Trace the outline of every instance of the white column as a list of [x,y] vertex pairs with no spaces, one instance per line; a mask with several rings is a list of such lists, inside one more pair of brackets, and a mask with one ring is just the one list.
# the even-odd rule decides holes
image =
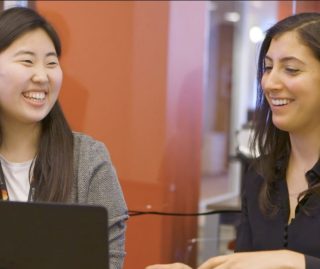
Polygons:
[[22,7],[26,7],[28,6],[28,2],[27,0],[23,0],[17,1],[5,0],[7,1],[3,1],[3,6],[4,10],[10,8],[19,6]]

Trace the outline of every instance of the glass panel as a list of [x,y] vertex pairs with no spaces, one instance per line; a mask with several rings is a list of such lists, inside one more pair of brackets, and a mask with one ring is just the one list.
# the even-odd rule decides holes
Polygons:
[[[255,107],[256,65],[260,43],[264,36],[264,32],[278,20],[278,1],[211,1],[209,11],[208,55],[207,64],[207,79],[204,106],[205,104],[202,157],[202,180],[200,210],[205,211],[215,207],[232,206],[239,209],[239,197],[242,174],[242,167],[245,165],[239,157],[238,152],[239,145],[243,142],[246,148],[247,140],[239,141],[238,136],[248,125],[252,111]],[[198,264],[206,259],[215,255],[228,253],[234,237],[234,225],[223,226],[220,220],[217,216],[199,218],[199,238],[192,240],[197,244],[198,252]],[[223,234],[230,237],[225,240]]]

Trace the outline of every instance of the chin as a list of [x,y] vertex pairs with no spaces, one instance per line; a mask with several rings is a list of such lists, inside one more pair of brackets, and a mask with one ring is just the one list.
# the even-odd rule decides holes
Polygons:
[[289,132],[290,132],[292,128],[290,128],[290,125],[284,123],[278,122],[273,121],[274,126],[280,130],[282,131]]
[[30,115],[29,117],[25,117],[24,122],[28,124],[33,124],[40,123],[48,114],[47,112],[46,114],[36,115],[32,115],[32,116]]

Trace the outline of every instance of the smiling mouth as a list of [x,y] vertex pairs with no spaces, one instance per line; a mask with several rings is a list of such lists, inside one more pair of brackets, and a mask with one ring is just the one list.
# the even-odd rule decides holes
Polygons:
[[24,95],[23,96],[28,99],[30,100],[37,101],[43,101],[45,98],[46,97],[46,93],[44,92],[26,92],[22,94]]
[[288,104],[292,102],[294,100],[286,99],[278,99],[272,98],[271,100],[271,104],[274,106],[283,106]]

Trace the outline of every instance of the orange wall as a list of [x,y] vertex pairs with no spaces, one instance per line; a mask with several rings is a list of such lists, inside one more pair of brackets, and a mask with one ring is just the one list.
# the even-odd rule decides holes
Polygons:
[[[89,134],[102,141],[107,145],[118,173],[129,208],[136,210],[155,210],[184,212],[197,211],[200,173],[200,152],[202,101],[202,86],[203,70],[206,2],[155,1],[36,1],[36,8],[54,24],[61,36],[63,45],[62,66],[64,70],[64,81],[61,100],[65,113],[73,128]],[[142,268],[151,263],[183,260],[193,264],[195,253],[187,256],[187,240],[196,236],[197,224],[196,219],[153,216],[133,217],[128,221],[128,227],[126,248],[128,253],[125,265],[127,269]]]
[[[318,1],[307,1],[301,0],[299,1],[295,1],[296,3],[296,8],[295,6],[296,12],[294,13],[311,12],[319,12],[320,10],[320,2]],[[281,19],[282,19],[289,16],[293,14],[293,1],[278,1],[279,8],[278,11],[278,18]]]
[[278,1],[278,19],[280,20],[291,15],[292,15],[292,1]]
[[319,12],[320,10],[320,2],[318,1],[303,1],[299,0],[301,1],[297,1],[296,9],[296,13],[307,12]]

